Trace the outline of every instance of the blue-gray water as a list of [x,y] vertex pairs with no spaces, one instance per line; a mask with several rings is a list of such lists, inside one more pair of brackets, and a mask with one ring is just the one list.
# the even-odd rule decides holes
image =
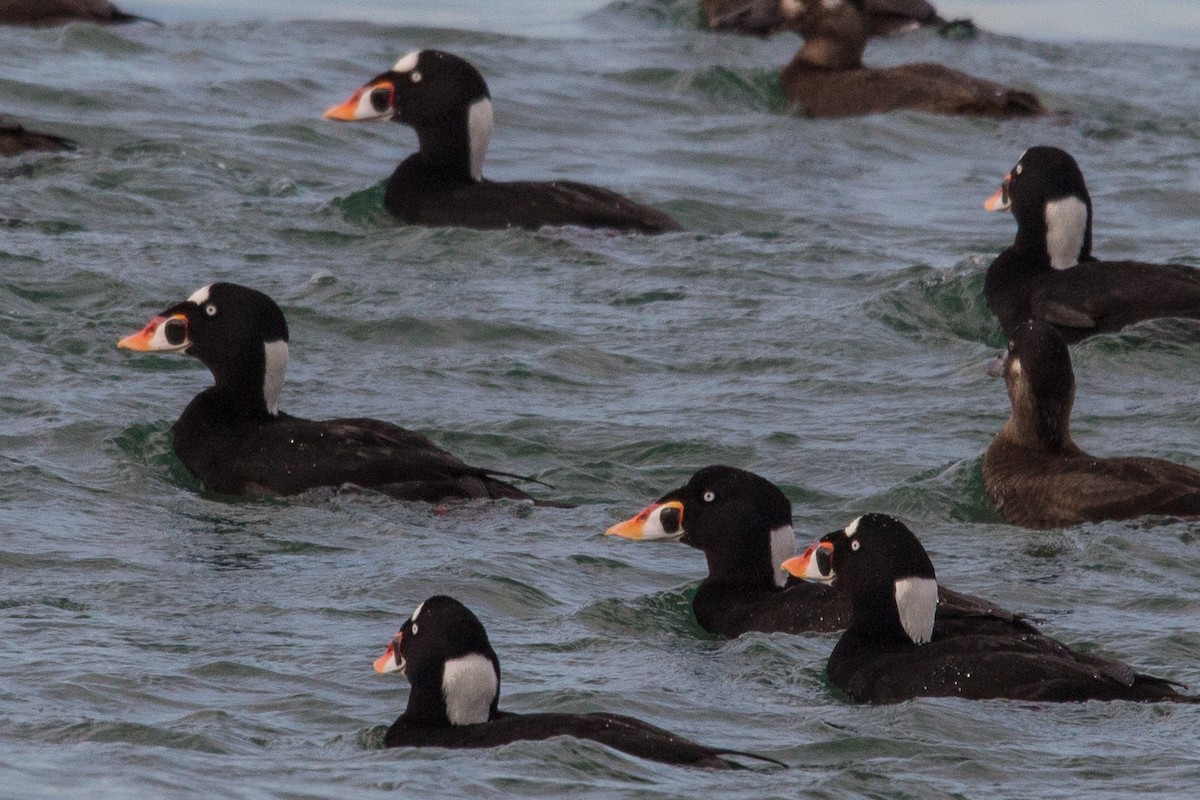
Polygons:
[[[474,23],[331,21],[246,21],[214,1],[211,13],[129,1],[125,7],[165,17],[166,28],[0,30],[0,104],[8,114],[81,141],[79,152],[0,162],[0,796],[317,798],[496,795],[607,797],[1193,797],[1200,773],[1200,709],[1114,703],[1055,706],[925,700],[880,709],[849,706],[822,679],[832,636],[750,635],[728,643],[702,635],[687,606],[704,558],[682,545],[639,545],[599,534],[708,462],[736,463],[775,479],[793,499],[802,543],[869,509],[900,514],[925,541],[945,583],[1040,617],[1059,638],[1200,688],[1200,566],[1195,523],[1114,523],[1033,534],[1001,523],[982,495],[979,458],[1008,411],[1003,387],[982,369],[1004,343],[979,298],[986,263],[1012,239],[1013,220],[980,207],[1028,144],[1058,143],[1081,159],[1095,198],[1098,254],[1200,263],[1200,50],[988,33],[965,45],[921,33],[872,44],[873,61],[937,60],[1036,89],[1057,113],[1043,120],[1002,123],[905,114],[824,123],[787,117],[773,76],[796,43],[710,36],[697,27],[691,4],[639,1],[492,32]],[[296,415],[371,415],[417,428],[469,460],[543,478],[574,511],[484,504],[434,509],[355,492],[242,503],[203,495],[170,453],[168,427],[210,376],[195,360],[117,352],[115,339],[214,279],[244,281],[277,297],[291,320],[292,360],[282,405]],[[447,48],[477,63],[490,81],[498,118],[485,173],[494,178],[572,177],[608,185],[675,213],[689,232],[649,238],[570,230],[533,233],[402,228],[381,210],[381,184],[415,139],[400,125],[334,125],[319,114],[409,49]],[[642,762],[591,744],[561,739],[484,751],[381,751],[377,742],[408,696],[403,678],[375,675],[370,665],[417,602],[437,591],[457,595],[483,618],[504,665],[502,708],[625,712],[708,742],[759,751],[794,765],[787,772],[713,774]],[[1098,454],[1145,453],[1198,465],[1200,326],[1164,323],[1077,346],[1077,440]]]

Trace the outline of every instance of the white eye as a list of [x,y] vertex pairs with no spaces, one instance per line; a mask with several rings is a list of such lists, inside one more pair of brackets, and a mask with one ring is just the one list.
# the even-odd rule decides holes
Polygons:
[[1014,170],[1014,174],[1019,175],[1022,173],[1023,168],[1022,164],[1017,164]]
[[422,79],[422,74],[418,71],[415,70],[410,73],[411,82],[416,83],[420,82]]
[[205,307],[205,312],[207,316],[212,317],[217,314],[217,307],[213,304],[207,304]]
[[710,490],[704,493],[703,498],[704,502],[712,502],[715,498],[715,493]]
[[412,635],[416,635],[418,631],[418,627],[416,623],[414,622],[411,627],[411,631]]
[[852,550],[855,551],[860,550],[861,542],[857,540],[852,540],[851,545]]

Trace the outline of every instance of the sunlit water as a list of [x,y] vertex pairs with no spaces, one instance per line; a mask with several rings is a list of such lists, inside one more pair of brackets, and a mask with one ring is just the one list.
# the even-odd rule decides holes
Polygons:
[[[467,7],[463,21],[284,21],[255,21],[151,4],[168,26],[0,31],[2,110],[80,141],[79,152],[0,162],[0,642],[0,796],[354,798],[505,794],[604,797],[1193,797],[1200,775],[1200,710],[1116,703],[1057,706],[924,700],[881,709],[850,706],[822,678],[832,636],[749,635],[726,643],[696,628],[688,602],[705,564],[695,550],[606,539],[599,533],[709,462],[735,463],[773,478],[793,498],[802,543],[869,509],[899,514],[922,536],[945,583],[1035,615],[1059,638],[1200,687],[1200,565],[1195,524],[1121,523],[1035,533],[1006,526],[988,506],[978,470],[982,453],[1008,412],[1004,388],[982,369],[1005,343],[980,299],[984,267],[1013,237],[1013,220],[980,206],[1028,144],[1057,143],[1080,158],[1095,197],[1098,254],[1199,263],[1200,51],[1155,45],[1054,42],[987,34],[968,44],[917,34],[872,44],[874,62],[936,60],[1038,90],[1055,113],[1041,121],[995,122],[904,114],[823,123],[788,117],[774,75],[796,43],[711,36],[699,28],[692,4],[637,1],[496,34],[470,20],[498,12]],[[245,282],[277,297],[290,319],[292,360],[282,407],[301,416],[370,415],[415,427],[470,461],[541,478],[573,511],[503,503],[433,508],[345,490],[276,501],[234,502],[202,493],[170,452],[169,426],[210,377],[195,360],[117,352],[115,339],[215,279]],[[656,238],[562,229],[533,233],[403,228],[381,209],[382,183],[416,140],[400,125],[333,125],[319,115],[407,49],[451,49],[480,66],[491,86],[498,121],[485,173],[496,179],[569,177],[607,185],[674,213],[688,231]],[[408,696],[404,680],[369,668],[412,607],[435,591],[457,595],[483,618],[504,666],[502,708],[626,712],[710,743],[756,750],[794,765],[789,771],[713,774],[642,762],[592,744],[560,739],[481,751],[382,751],[378,742]],[[1147,453],[1198,465],[1200,326],[1168,322],[1077,346],[1077,440],[1096,454]]]

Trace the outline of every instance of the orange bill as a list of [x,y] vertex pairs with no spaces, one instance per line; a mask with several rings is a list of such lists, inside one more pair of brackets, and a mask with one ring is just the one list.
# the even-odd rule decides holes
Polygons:
[[984,209],[990,212],[996,212],[1008,210],[1011,206],[1011,201],[1009,195],[1009,186],[1011,179],[1011,175],[1006,175],[999,189],[990,197],[984,203]]
[[[826,542],[819,542],[808,546],[801,555],[786,560],[779,566],[793,576],[808,580],[828,582],[834,578],[832,571],[828,568],[833,551],[833,544]],[[824,551],[822,556],[818,551]]]
[[140,331],[120,339],[116,345],[121,348],[145,352],[149,351],[180,350],[188,344],[186,335],[187,327],[186,317],[180,313],[170,317],[156,316]]

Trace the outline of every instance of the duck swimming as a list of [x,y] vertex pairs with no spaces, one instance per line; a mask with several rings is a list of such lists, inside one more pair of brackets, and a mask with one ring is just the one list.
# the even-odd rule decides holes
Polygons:
[[505,498],[529,500],[530,496],[495,476],[520,477],[470,466],[418,434],[391,423],[362,417],[315,421],[291,416],[278,409],[288,358],[288,328],[281,308],[264,293],[238,284],[216,283],[200,288],[187,299],[157,314],[141,331],[121,339],[117,346],[129,350],[188,354],[200,360],[213,374],[215,384],[193,398],[172,428],[174,451],[186,467],[211,492],[250,496],[290,495],[318,487],[336,487],[347,484],[370,488],[400,499],[434,502],[447,498]]
[[1190,517],[1200,516],[1200,471],[1164,460],[1144,457],[1097,458],[1080,449],[1070,435],[1070,416],[1076,389],[1068,345],[1055,328],[1046,322],[1030,321],[1016,329],[1002,368],[1012,407],[1011,415],[987,449],[981,466],[986,493],[1008,522],[1031,528],[1049,528],[1151,515]]
[[481,622],[465,605],[450,596],[438,595],[421,602],[374,665],[377,673],[401,672],[412,684],[406,709],[385,734],[386,747],[488,748],[520,741],[566,736],[594,741],[638,757],[674,765],[723,769],[743,766],[729,756],[784,766],[778,761],[746,752],[704,746],[632,717],[609,713],[518,713],[499,711],[500,663]]
[[829,657],[827,671],[830,682],[855,702],[878,704],[901,702],[919,697],[957,697],[965,699],[1006,699],[1045,702],[1109,700],[1200,702],[1200,697],[1181,694],[1172,682],[1144,674],[1115,659],[1077,651],[1040,633],[994,624],[991,620],[962,618],[954,626],[943,625],[936,575],[930,558],[917,538],[902,522],[884,514],[867,514],[825,537],[782,565],[791,575],[831,586],[848,599],[853,609],[850,623]]
[[[667,494],[629,520],[610,527],[606,533],[630,539],[682,541],[704,552],[710,572],[697,589],[692,606],[697,620],[704,629],[719,636],[736,637],[749,631],[778,632],[834,631],[844,629],[852,617],[849,599],[828,587],[790,578],[778,565],[795,552],[791,503],[777,486],[757,474],[729,466],[713,465],[697,471],[686,485]],[[1019,617],[982,599],[941,588],[941,600],[947,620],[960,615],[993,619],[998,624],[1030,628]]]
[[859,8],[847,0],[748,0],[745,13],[760,21],[767,30],[786,28],[799,33],[806,41],[780,75],[784,95],[798,113],[806,116],[828,118],[865,115],[907,109],[943,114],[994,117],[1028,117],[1045,113],[1040,101],[1030,92],[1014,89],[934,63],[919,63],[878,69],[865,66],[862,61],[869,28]]
[[411,126],[417,133],[420,150],[400,163],[387,183],[384,204],[391,213],[409,224],[484,228],[571,226],[651,233],[679,230],[679,224],[662,211],[634,202],[612,190],[573,181],[529,181],[495,182],[483,178],[482,167],[492,128],[492,104],[487,84],[477,69],[459,56],[436,50],[420,50],[401,57],[390,70],[371,79],[345,102],[326,111],[325,118],[344,121],[391,120]]
[[1092,202],[1081,170],[1073,157],[1058,147],[1040,146],[1028,148],[983,207],[994,212],[1011,210],[1018,226],[1015,242],[992,262],[987,271],[984,290],[988,306],[1008,336],[1030,318],[1053,324],[1070,344],[1102,332],[1112,332],[1147,319],[1170,317],[1200,317],[1200,269],[1180,264],[1153,264],[1134,261],[1101,261],[1092,255]]

